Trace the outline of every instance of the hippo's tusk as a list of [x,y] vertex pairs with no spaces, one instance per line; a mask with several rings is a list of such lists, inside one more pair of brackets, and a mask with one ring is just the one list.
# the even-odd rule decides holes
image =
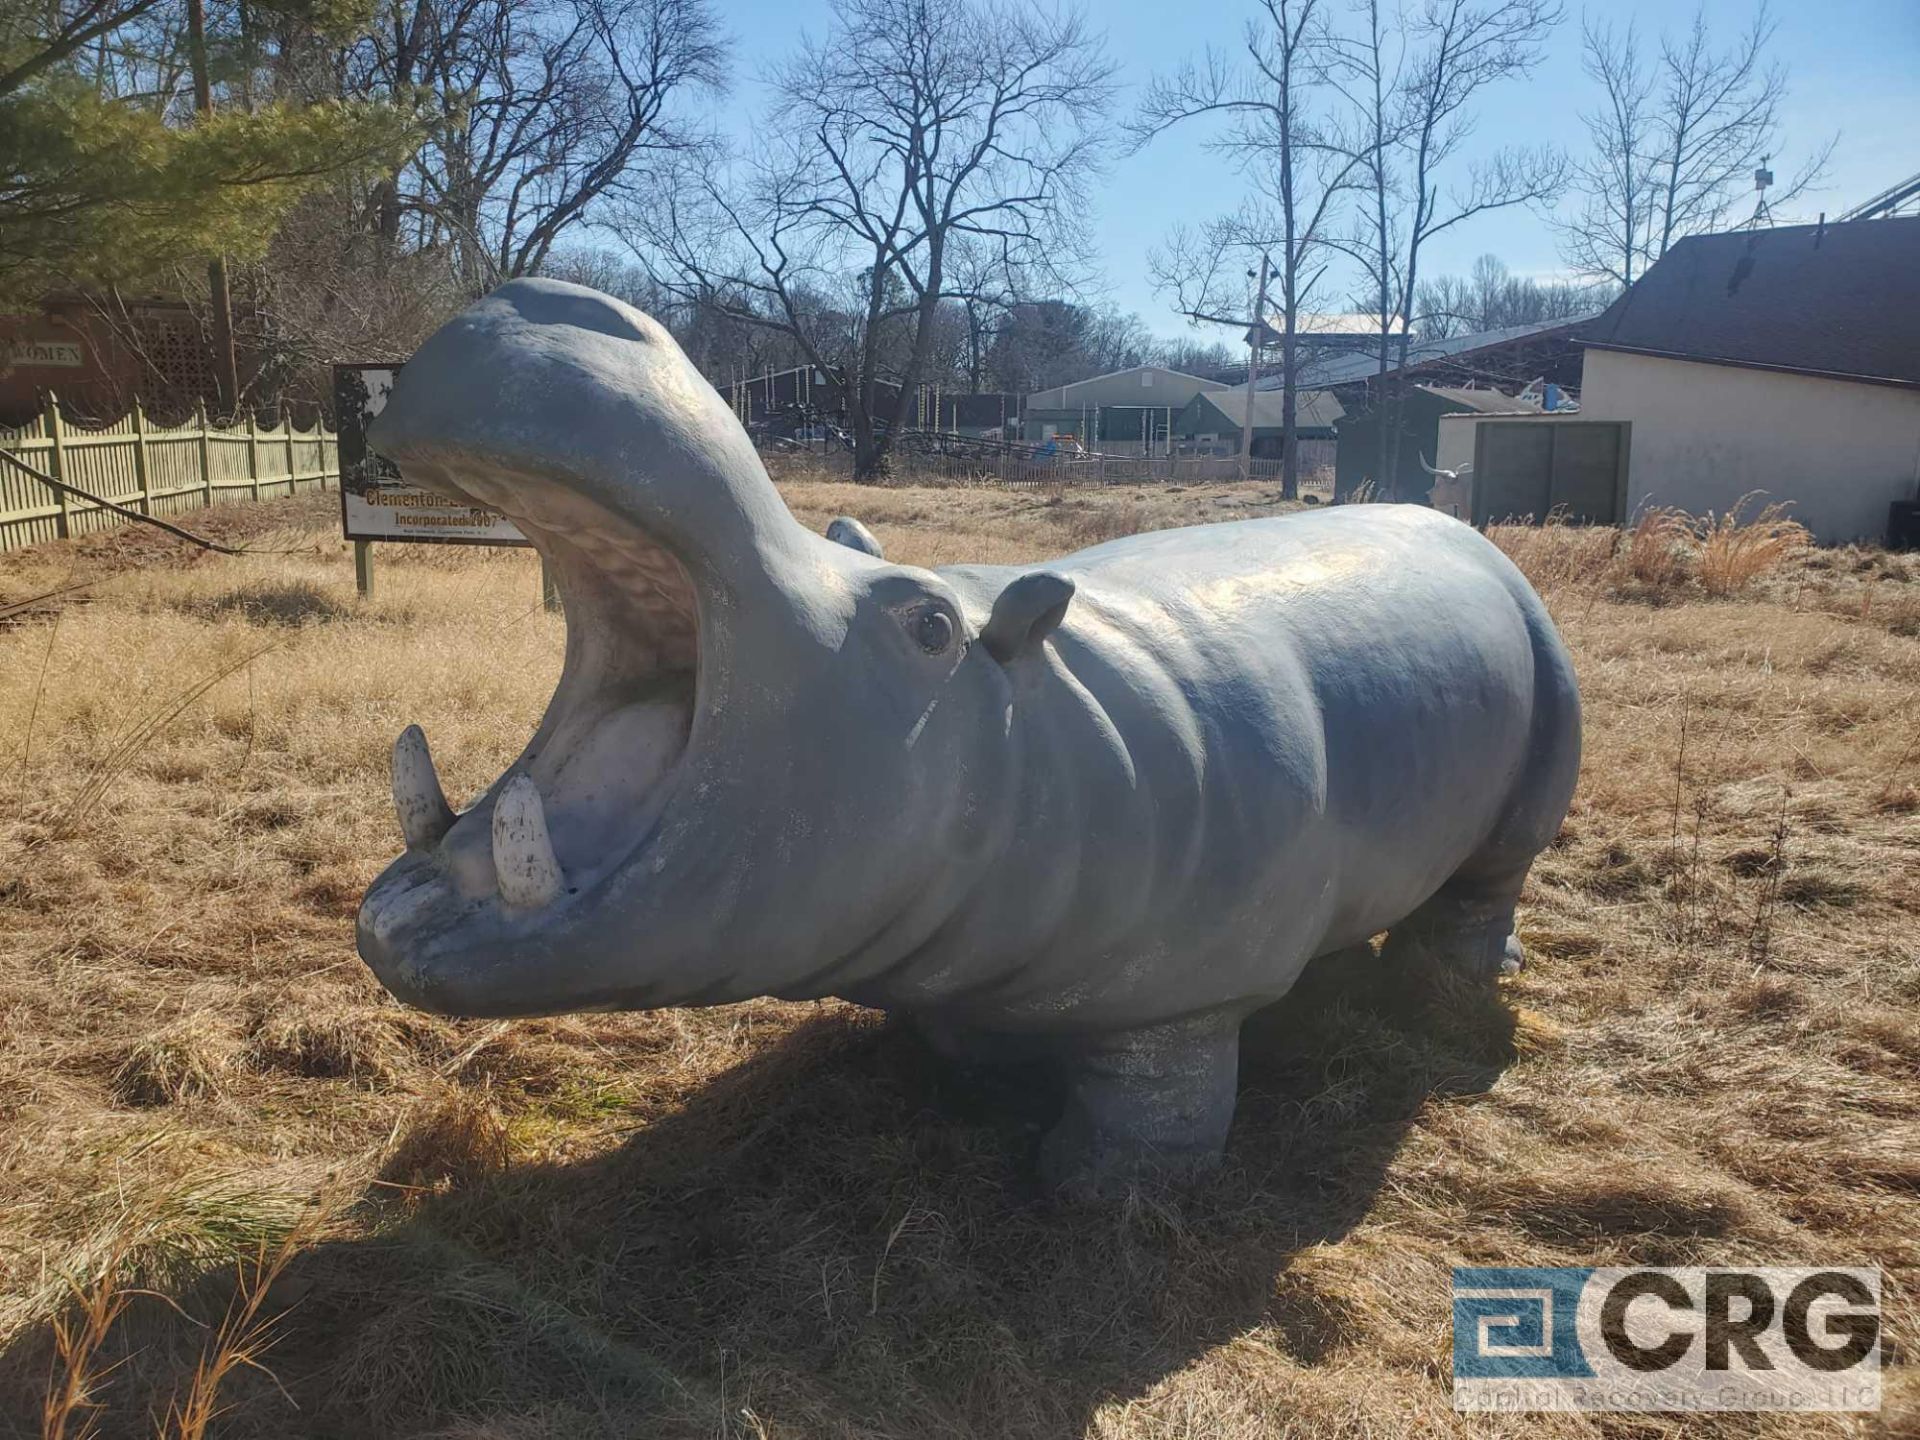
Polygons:
[[530,777],[520,773],[504,784],[496,800],[492,818],[492,848],[500,895],[505,904],[518,908],[538,908],[551,902],[563,889],[563,876],[553,848],[538,787]]
[[438,779],[424,733],[418,725],[410,725],[398,736],[392,751],[391,778],[392,792],[405,843],[409,850],[433,848],[447,833],[456,819]]

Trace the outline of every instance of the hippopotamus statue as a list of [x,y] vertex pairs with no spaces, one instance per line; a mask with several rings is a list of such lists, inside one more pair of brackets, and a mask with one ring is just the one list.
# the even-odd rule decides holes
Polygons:
[[556,571],[568,622],[564,669],[544,719],[519,759],[463,813],[448,807],[417,727],[396,744],[392,779],[407,851],[370,887],[357,922],[360,955],[401,1000],[445,1014],[500,1016],[836,996],[913,1017],[944,1050],[982,1059],[1024,1048],[1057,1061],[1068,1099],[1042,1150],[1043,1171],[1063,1178],[1220,1155],[1233,1111],[1240,1021],[1285,994],[1308,962],[1386,932],[1468,972],[1492,975],[1515,955],[1513,908],[1531,863],[1560,827],[1576,779],[1581,730],[1574,672],[1542,602],[1503,554],[1468,526],[1417,506],[1369,505],[1138,535],[1037,566],[918,569],[810,533],[786,509],[735,417],[656,321],[598,292],[544,280],[514,280],[445,325],[406,365],[369,441],[413,482],[509,514]]

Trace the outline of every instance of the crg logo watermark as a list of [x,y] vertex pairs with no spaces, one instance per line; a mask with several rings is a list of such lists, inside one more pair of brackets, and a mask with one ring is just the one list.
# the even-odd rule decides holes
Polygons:
[[1458,1410],[1803,1411],[1878,1410],[1881,1398],[1880,1275],[1878,1268],[1512,1268],[1456,1268],[1453,1278],[1454,1404]]

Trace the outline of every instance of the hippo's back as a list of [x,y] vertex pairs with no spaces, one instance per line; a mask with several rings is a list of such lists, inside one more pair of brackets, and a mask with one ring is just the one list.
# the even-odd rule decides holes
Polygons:
[[1263,518],[1145,532],[1098,544],[1065,556],[1049,566],[1096,585],[1112,576],[1131,589],[1171,595],[1236,575],[1261,576],[1264,589],[1320,592],[1353,582],[1378,588],[1395,580],[1413,584],[1421,574],[1434,578],[1457,562],[1506,573],[1511,580],[1520,578],[1504,555],[1473,527],[1424,506],[1393,504],[1328,507]]
[[[1371,505],[1137,535],[1078,552],[1049,565],[1077,585],[1046,667],[1020,683],[1021,726],[1032,749],[1022,778],[1039,821],[1008,863],[1027,876],[1071,869],[1071,885],[1015,968],[1035,1005],[1044,1004],[1050,977],[1083,976],[1108,955],[1109,993],[1077,992],[1081,1016],[1153,1009],[1155,989],[1191,999],[1197,966],[1216,997],[1283,992],[1307,957],[1389,927],[1491,848],[1512,848],[1520,872],[1557,829],[1578,767],[1578,714],[1570,664],[1542,604],[1509,559],[1472,528],[1421,506]],[[995,593],[1000,572],[963,567],[947,573],[963,592]],[[1129,956],[1179,957],[1178,962],[1131,963]]]

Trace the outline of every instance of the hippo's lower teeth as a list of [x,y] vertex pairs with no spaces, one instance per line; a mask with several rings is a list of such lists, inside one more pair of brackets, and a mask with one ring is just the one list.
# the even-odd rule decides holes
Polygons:
[[424,733],[418,725],[410,725],[398,736],[392,751],[391,778],[392,792],[405,844],[409,850],[431,849],[446,835],[456,820],[438,779]]
[[538,787],[527,775],[516,775],[502,787],[492,814],[493,855],[501,898],[506,904],[519,908],[537,908],[553,901],[563,888],[563,876],[553,848]]

